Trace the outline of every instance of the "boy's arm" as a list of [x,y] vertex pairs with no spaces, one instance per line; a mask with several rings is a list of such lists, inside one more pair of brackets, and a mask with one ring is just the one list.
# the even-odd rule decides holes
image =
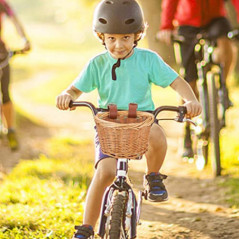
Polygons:
[[[69,105],[70,101],[75,101],[83,92],[79,90],[75,87],[72,85],[71,85],[58,96],[56,100],[56,105],[59,109],[64,110],[65,110],[69,109]],[[71,108],[71,110],[74,110],[76,108]]]
[[183,79],[181,77],[177,77],[171,84],[170,86],[182,97],[185,102],[185,106],[187,107],[187,114],[189,117],[193,117],[197,116],[201,113],[202,107],[200,103],[198,101],[192,89],[188,83]]

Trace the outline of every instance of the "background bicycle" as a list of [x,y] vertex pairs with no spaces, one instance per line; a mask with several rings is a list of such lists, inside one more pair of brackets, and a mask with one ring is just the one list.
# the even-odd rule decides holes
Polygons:
[[[186,113],[186,107],[164,106],[158,107],[152,114],[145,112],[136,112],[136,105],[130,103],[129,112],[125,111],[117,112],[115,106],[109,106],[109,112],[99,113],[100,109],[96,109],[94,105],[88,102],[79,101],[81,102],[71,102],[70,107],[83,106],[89,107],[92,111],[94,116],[101,145],[102,151],[115,158],[118,158],[116,178],[112,184],[106,189],[102,202],[101,215],[98,234],[101,238],[121,239],[126,238],[136,238],[136,227],[139,223],[141,205],[143,197],[147,200],[147,193],[145,192],[139,191],[138,202],[136,199],[135,193],[129,183],[128,176],[128,159],[141,159],[142,155],[147,151],[149,131],[153,122],[157,123],[161,120],[174,120],[178,122],[193,122],[190,120],[184,118]],[[178,116],[175,118],[167,118],[157,119],[158,114],[163,111],[170,111],[177,112]],[[90,236],[86,232],[86,236]]]
[[[216,46],[216,39],[211,38],[205,33],[200,33],[193,41],[195,42],[195,46],[194,50],[196,59],[198,76],[197,86],[199,93],[199,99],[203,106],[202,116],[197,119],[198,126],[191,130],[193,141],[193,156],[187,160],[194,160],[198,169],[201,170],[207,165],[209,157],[212,164],[213,175],[217,176],[221,175],[222,166],[221,165],[220,142],[220,130],[226,126],[226,111],[231,105],[225,83],[225,80],[223,76],[223,66],[218,63],[214,53]],[[176,61],[180,64],[180,60],[178,57],[178,51],[179,49],[178,44],[184,43],[184,37],[175,35],[173,37]],[[228,33],[228,38],[233,39],[238,37],[238,30],[235,30]]]

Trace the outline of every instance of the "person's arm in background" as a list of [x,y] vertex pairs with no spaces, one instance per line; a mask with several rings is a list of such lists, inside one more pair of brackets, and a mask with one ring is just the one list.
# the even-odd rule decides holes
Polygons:
[[169,45],[171,44],[171,38],[174,28],[173,22],[175,17],[178,5],[178,4],[180,0],[162,0],[161,11],[161,22],[160,31],[158,32],[156,38],[164,42]]
[[21,24],[15,13],[7,2],[3,1],[2,2],[3,7],[5,11],[5,12],[13,23],[16,28],[16,29],[18,33],[22,38],[24,42],[24,46],[23,51],[27,51],[30,50],[31,46],[29,41],[27,37],[26,36],[25,32],[22,25]]

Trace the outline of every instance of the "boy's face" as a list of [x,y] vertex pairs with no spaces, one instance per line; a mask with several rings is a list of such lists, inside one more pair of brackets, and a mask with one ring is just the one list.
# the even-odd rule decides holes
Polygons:
[[124,58],[126,55],[127,57],[126,58],[130,57],[133,53],[133,51],[127,56],[127,55],[132,49],[134,45],[135,38],[135,34],[104,34],[105,40],[105,44],[107,49],[113,58],[117,59],[120,58]]

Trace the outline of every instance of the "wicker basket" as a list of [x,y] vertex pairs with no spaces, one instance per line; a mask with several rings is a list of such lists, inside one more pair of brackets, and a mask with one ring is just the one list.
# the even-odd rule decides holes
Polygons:
[[117,119],[109,119],[109,112],[102,112],[98,113],[95,117],[95,121],[99,137],[100,145],[103,153],[116,158],[123,158],[136,159],[140,157],[147,151],[148,147],[148,143],[150,128],[154,121],[154,117],[151,113],[137,111],[137,118],[128,118],[128,111],[117,111]]

